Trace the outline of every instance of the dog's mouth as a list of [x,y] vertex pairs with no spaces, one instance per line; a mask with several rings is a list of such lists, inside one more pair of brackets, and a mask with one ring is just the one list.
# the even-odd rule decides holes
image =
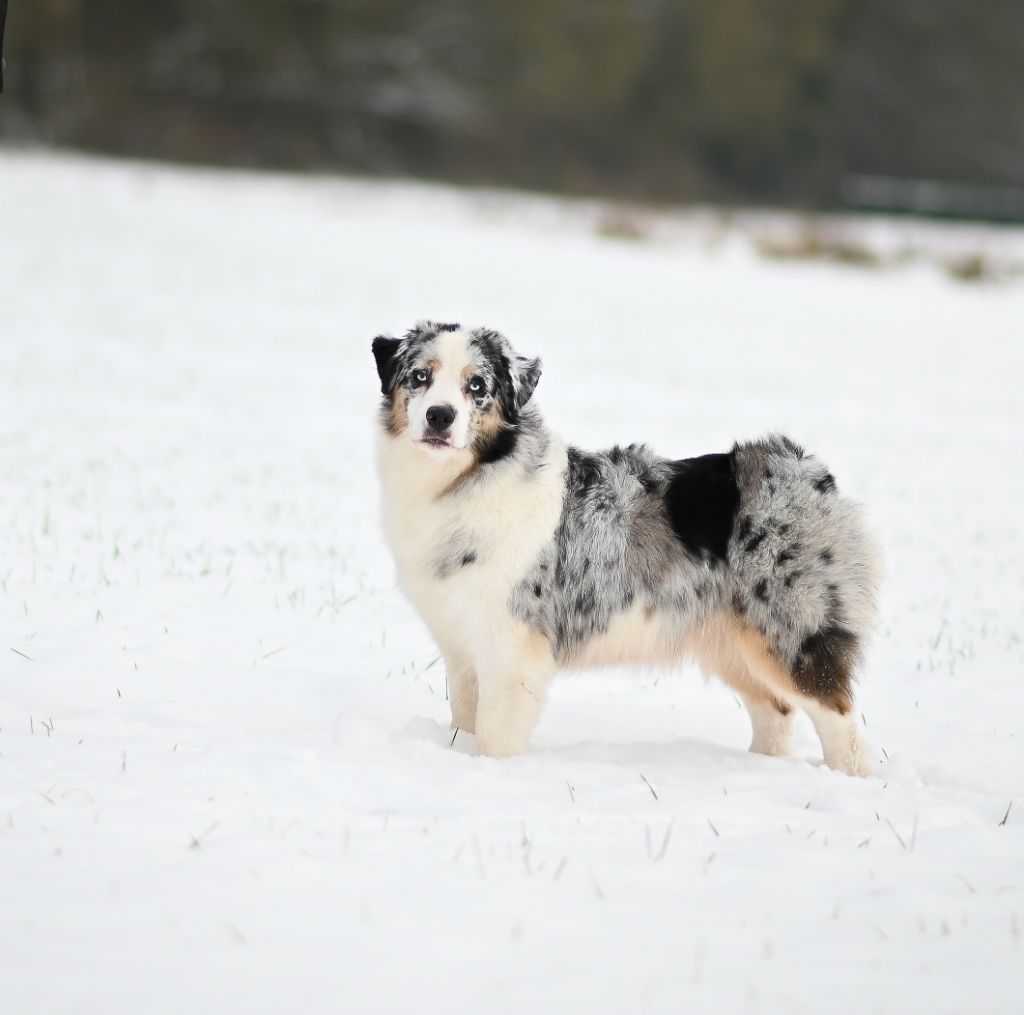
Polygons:
[[437,436],[427,436],[418,441],[423,445],[436,448],[446,448],[451,449],[453,446],[448,438]]

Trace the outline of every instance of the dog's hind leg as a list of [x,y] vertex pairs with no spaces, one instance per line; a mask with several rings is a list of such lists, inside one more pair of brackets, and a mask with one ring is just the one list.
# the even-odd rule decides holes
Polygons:
[[850,775],[866,776],[872,774],[874,769],[872,753],[862,739],[852,706],[852,700],[847,700],[844,712],[835,705],[809,699],[802,702],[802,706],[811,719],[822,745],[825,762],[830,767]]
[[793,718],[793,709],[773,695],[758,697],[741,695],[750,717],[752,728],[752,739],[749,750],[754,753],[775,756],[789,756],[791,752],[791,738]]
[[529,736],[537,722],[545,699],[547,686],[556,668],[548,640],[538,633],[519,628],[495,638],[494,642],[478,660],[478,701],[476,731],[481,752],[489,757],[501,757],[519,754],[525,751]]
[[793,719],[793,708],[752,674],[734,646],[719,642],[712,646],[706,646],[698,654],[698,661],[704,673],[717,677],[733,689],[743,701],[750,718],[752,730],[750,752],[773,756],[788,756],[791,752],[791,734]]
[[828,766],[849,775],[865,776],[871,774],[874,768],[871,749],[863,742],[855,716],[850,686],[852,675],[843,660],[854,657],[850,647],[840,643],[824,645],[820,652],[813,654],[809,651],[791,672],[781,662],[758,633],[748,629],[739,629],[736,640],[740,652],[750,671],[781,696],[797,702],[811,718],[822,745],[824,760]]

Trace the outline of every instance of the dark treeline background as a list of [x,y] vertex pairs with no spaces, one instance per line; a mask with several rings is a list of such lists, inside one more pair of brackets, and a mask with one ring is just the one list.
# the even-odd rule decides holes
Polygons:
[[332,168],[654,199],[776,202],[813,206],[839,206],[857,177],[924,178],[992,189],[1024,186],[1024,0],[322,0],[11,0],[8,18],[6,94],[0,99],[0,136],[120,153],[236,164]]

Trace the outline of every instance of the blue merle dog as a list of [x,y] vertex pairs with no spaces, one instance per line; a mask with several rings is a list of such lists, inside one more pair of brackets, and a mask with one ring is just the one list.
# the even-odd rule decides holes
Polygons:
[[748,707],[753,729],[751,751],[787,755],[794,708],[808,712],[819,735],[827,764],[849,774],[865,774],[872,768],[854,717],[852,686],[875,615],[878,555],[855,504],[841,496],[827,467],[781,435],[737,445],[729,452],[679,460],[662,458],[640,444],[591,453],[566,445],[547,429],[532,397],[540,376],[540,361],[517,355],[506,338],[492,330],[423,321],[400,338],[379,336],[372,343],[383,394],[379,449],[383,520],[402,587],[431,629],[446,664],[453,726],[475,733],[482,753],[498,757],[522,752],[540,713],[549,680],[556,670],[622,664],[675,665],[688,657],[735,689]]

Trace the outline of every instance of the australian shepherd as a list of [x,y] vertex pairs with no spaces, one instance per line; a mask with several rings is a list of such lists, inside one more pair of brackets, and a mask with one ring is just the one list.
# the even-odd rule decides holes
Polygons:
[[566,445],[546,427],[533,397],[541,372],[540,360],[517,355],[506,338],[494,330],[423,321],[401,338],[379,336],[371,343],[383,392],[379,448],[383,521],[402,587],[429,626],[446,666],[453,727],[475,733],[482,753],[500,757],[524,752],[555,670],[626,664],[673,666],[689,658],[736,690],[750,712],[753,752],[788,755],[794,710],[801,707],[814,722],[828,766],[850,774],[866,774],[874,766],[860,738],[852,697],[853,679],[875,620],[878,555],[856,505],[841,495],[827,467],[783,435],[735,445],[730,452],[677,460],[660,457],[640,443],[593,453]]

